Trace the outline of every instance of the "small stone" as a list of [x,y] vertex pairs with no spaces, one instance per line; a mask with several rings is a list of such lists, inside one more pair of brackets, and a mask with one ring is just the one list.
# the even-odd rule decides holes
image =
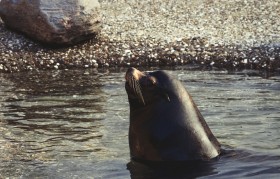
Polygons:
[[30,66],[27,66],[28,71],[29,70],[33,70],[34,69]]
[[98,68],[99,64],[98,66],[98,63],[94,63],[93,66],[94,68]]
[[248,62],[248,59],[243,59],[242,63],[243,62],[245,64],[249,63]]

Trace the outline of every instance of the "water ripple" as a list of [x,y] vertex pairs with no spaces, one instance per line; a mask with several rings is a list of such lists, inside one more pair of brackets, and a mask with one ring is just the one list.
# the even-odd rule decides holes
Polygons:
[[[117,176],[121,178],[131,178],[126,165],[129,161],[128,133],[129,117],[129,107],[124,86],[124,72],[98,72],[90,70],[86,72],[81,71],[39,72],[1,75],[0,96],[0,172],[3,176],[28,178],[35,176],[70,178],[75,176],[113,178]],[[238,157],[225,157],[210,167],[209,175],[213,178],[234,177],[252,177],[256,176],[273,177],[279,173],[279,160],[273,160],[280,152],[279,113],[280,99],[279,93],[280,87],[279,77],[273,77],[266,79],[256,76],[247,76],[243,74],[233,74],[226,72],[176,70],[178,71],[169,71],[175,78],[179,78],[190,92],[213,132],[221,143],[225,146],[242,150],[236,152]],[[132,165],[136,171],[144,168],[137,165]],[[242,158],[243,151],[251,151]],[[257,155],[263,156],[263,160]]]

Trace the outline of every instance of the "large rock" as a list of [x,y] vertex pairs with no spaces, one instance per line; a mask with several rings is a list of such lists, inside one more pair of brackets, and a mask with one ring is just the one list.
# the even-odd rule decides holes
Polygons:
[[100,5],[98,0],[0,0],[0,15],[6,26],[14,30],[21,32],[34,39],[47,44],[64,45],[68,45],[83,41],[93,37],[97,35],[101,28],[101,22]]

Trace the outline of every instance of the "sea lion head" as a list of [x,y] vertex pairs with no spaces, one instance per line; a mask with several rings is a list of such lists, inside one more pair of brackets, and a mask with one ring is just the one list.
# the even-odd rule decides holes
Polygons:
[[176,87],[173,80],[165,71],[143,72],[140,71],[135,68],[129,68],[126,73],[125,77],[126,81],[125,87],[127,92],[130,104],[131,105],[136,107],[137,106],[145,106],[157,101],[166,100],[164,101],[169,102],[172,91],[177,91],[175,90],[171,89]]

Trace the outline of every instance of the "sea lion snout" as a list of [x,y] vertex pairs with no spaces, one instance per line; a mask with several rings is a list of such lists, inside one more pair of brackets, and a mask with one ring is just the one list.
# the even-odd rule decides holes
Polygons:
[[133,78],[135,80],[140,82],[142,86],[147,86],[156,84],[157,82],[156,78],[150,75],[150,74],[146,72],[142,72],[140,71],[135,68],[132,67],[128,69],[125,76],[126,82],[127,82]]
[[125,76],[126,82],[126,89],[133,92],[133,93],[145,106],[145,101],[143,96],[141,86],[139,82],[139,80],[146,74],[144,74],[135,68],[134,69],[133,67],[128,69]]
[[126,87],[127,91],[130,91],[130,95],[132,92],[134,96],[139,99],[139,101],[145,105],[146,103],[145,99],[144,98],[143,91],[144,91],[149,88],[153,88],[157,83],[157,82],[156,78],[152,76],[147,72],[142,72],[138,70],[135,68],[132,67],[128,69],[125,76],[126,82]]
[[128,69],[125,76],[126,81],[129,81],[131,78],[132,77],[136,80],[138,80],[142,77],[146,75],[144,73],[140,71],[135,68],[132,67]]

